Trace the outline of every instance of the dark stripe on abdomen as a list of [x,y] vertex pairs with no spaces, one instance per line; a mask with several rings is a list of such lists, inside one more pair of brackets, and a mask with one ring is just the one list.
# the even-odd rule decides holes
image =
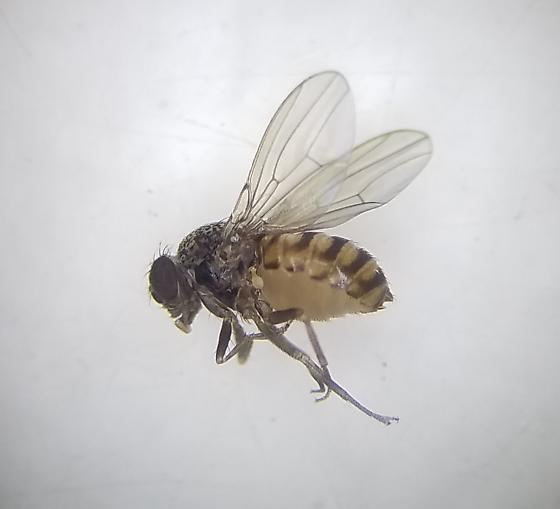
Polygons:
[[332,241],[329,247],[320,255],[322,259],[329,262],[336,260],[340,252],[346,243],[350,242],[348,240],[337,236],[332,236],[331,239]]
[[290,246],[289,249],[296,252],[301,251],[307,248],[317,233],[318,232],[303,232],[297,242]]
[[379,267],[371,274],[366,275],[362,274],[359,278],[353,279],[347,289],[347,292],[350,296],[358,299],[375,289],[387,285],[386,279],[381,269]]
[[358,253],[355,259],[349,264],[340,266],[341,271],[347,276],[351,277],[358,273],[358,272],[372,257],[367,251],[361,248],[356,248]]

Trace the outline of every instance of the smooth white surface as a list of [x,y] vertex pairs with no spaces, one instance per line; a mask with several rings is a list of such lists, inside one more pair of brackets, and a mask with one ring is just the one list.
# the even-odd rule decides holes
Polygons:
[[[560,4],[556,1],[394,2],[98,2],[0,1],[1,340],[0,347],[0,507],[5,508],[195,507],[402,508],[555,508],[560,506],[559,306],[559,232]],[[436,153],[427,170],[392,204],[336,229],[376,254],[390,279],[397,300],[381,314],[343,319],[317,327],[336,379],[375,411],[400,414],[401,423],[386,429],[334,397],[316,405],[308,392],[313,386],[305,370],[269,345],[257,345],[247,366],[213,364],[219,322],[202,311],[189,337],[181,334],[147,295],[145,273],[160,244],[176,247],[182,236],[201,224],[226,216],[234,203],[268,119],[291,88],[308,75],[330,67],[346,74],[355,94],[359,140],[393,128],[412,127],[431,133]],[[307,348],[301,326],[290,335]]]

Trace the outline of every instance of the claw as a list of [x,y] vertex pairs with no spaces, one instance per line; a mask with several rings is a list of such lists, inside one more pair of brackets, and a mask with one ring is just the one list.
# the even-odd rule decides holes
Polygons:
[[328,384],[332,379],[329,372],[327,368],[323,368],[323,375],[322,380],[315,379],[319,386],[317,389],[312,389],[310,393],[319,394],[323,394],[319,397],[315,398],[315,401],[318,402],[323,401],[329,397],[332,391]]
[[[324,383],[322,381],[315,379],[318,385],[318,388],[316,389],[311,389],[310,391],[312,394],[317,393],[321,393],[319,394],[325,393],[326,389],[326,387]],[[331,390],[329,389],[328,389],[329,391]]]
[[394,421],[394,423],[398,423],[400,419],[397,417],[385,416],[377,414],[376,413],[375,418],[387,426],[391,425]]
[[[330,396],[331,392],[332,392],[330,388],[327,388],[326,392],[321,396],[316,398],[315,397],[315,402],[320,402],[325,400]],[[320,392],[318,391],[310,391],[313,392]]]

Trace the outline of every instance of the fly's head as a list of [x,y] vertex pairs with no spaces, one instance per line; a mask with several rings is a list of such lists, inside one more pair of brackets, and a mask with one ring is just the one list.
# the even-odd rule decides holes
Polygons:
[[149,291],[154,300],[163,306],[175,320],[175,325],[185,333],[190,332],[192,323],[201,308],[201,300],[197,291],[200,285],[200,275],[205,269],[211,256],[216,250],[222,238],[221,233],[223,229],[222,223],[213,223],[199,228],[188,235],[181,241],[176,257],[165,252],[153,261],[149,273]]
[[192,322],[201,308],[201,300],[191,286],[177,258],[168,255],[164,253],[154,260],[149,272],[149,291],[154,300],[163,306],[175,320],[175,325],[185,333],[190,332]]

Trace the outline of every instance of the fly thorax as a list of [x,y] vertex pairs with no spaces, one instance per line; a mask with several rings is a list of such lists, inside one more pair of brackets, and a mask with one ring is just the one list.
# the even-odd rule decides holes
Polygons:
[[249,267],[253,265],[256,255],[256,242],[237,233],[226,236],[224,222],[209,224],[199,228],[187,236],[181,243],[178,250],[178,256],[186,271],[194,275],[196,283],[208,289],[220,300],[229,307],[233,307],[238,291],[246,281]]
[[217,222],[205,225],[195,230],[185,237],[181,242],[178,249],[177,255],[181,263],[187,270],[192,269],[215,254],[218,248],[223,241],[224,222]]

